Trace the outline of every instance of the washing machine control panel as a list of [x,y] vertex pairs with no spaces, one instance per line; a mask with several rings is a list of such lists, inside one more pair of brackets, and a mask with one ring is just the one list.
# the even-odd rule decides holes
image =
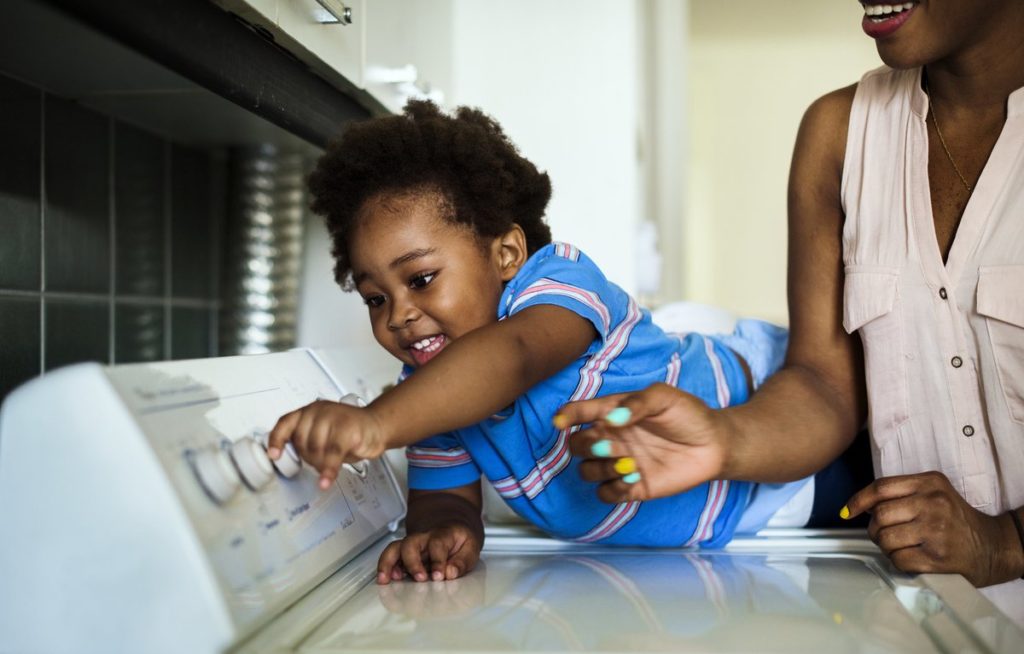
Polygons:
[[144,435],[175,490],[208,557],[236,620],[242,624],[255,620],[313,586],[396,524],[404,512],[404,496],[383,459],[344,466],[334,486],[325,492],[318,488],[318,472],[303,463],[290,443],[276,462],[270,460],[266,449],[267,437],[280,416],[316,400],[327,399],[362,406],[364,397],[345,386],[313,351],[298,350],[275,354],[109,367],[104,371]]

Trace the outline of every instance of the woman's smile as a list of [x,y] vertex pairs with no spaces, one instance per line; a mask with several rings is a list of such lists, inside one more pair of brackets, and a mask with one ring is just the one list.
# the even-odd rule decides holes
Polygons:
[[897,4],[887,4],[872,2],[862,2],[865,12],[861,27],[867,35],[876,39],[884,38],[896,32],[910,17],[919,2],[914,1]]

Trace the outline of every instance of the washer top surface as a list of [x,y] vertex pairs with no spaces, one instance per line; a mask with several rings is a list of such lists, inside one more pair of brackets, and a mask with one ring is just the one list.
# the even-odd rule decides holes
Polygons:
[[733,549],[723,551],[615,549],[560,543],[542,537],[490,533],[479,567],[467,577],[449,582],[401,582],[379,587],[372,580],[376,554],[354,563],[368,567],[357,590],[303,639],[296,649],[306,654],[345,652],[556,652],[697,651],[838,652],[1020,651],[1022,633],[959,576],[905,576],[893,570],[866,539],[761,538],[736,541]]

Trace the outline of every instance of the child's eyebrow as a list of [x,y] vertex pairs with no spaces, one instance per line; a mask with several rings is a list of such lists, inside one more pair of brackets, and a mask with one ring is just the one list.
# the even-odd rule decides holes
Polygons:
[[[436,252],[436,248],[420,248],[404,253],[389,263],[389,268],[395,268],[401,265],[432,254]],[[360,272],[353,275],[353,282],[357,285],[367,278],[368,274],[364,272]]]
[[420,248],[408,252],[396,258],[390,263],[389,267],[394,268],[403,264],[434,253],[436,252],[436,248]]

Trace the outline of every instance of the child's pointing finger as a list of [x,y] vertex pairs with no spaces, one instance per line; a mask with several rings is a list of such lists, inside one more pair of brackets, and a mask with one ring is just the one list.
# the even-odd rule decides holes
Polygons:
[[300,419],[302,411],[300,409],[286,414],[279,419],[270,433],[268,438],[267,451],[270,458],[276,461],[280,457],[285,444],[289,441]]

